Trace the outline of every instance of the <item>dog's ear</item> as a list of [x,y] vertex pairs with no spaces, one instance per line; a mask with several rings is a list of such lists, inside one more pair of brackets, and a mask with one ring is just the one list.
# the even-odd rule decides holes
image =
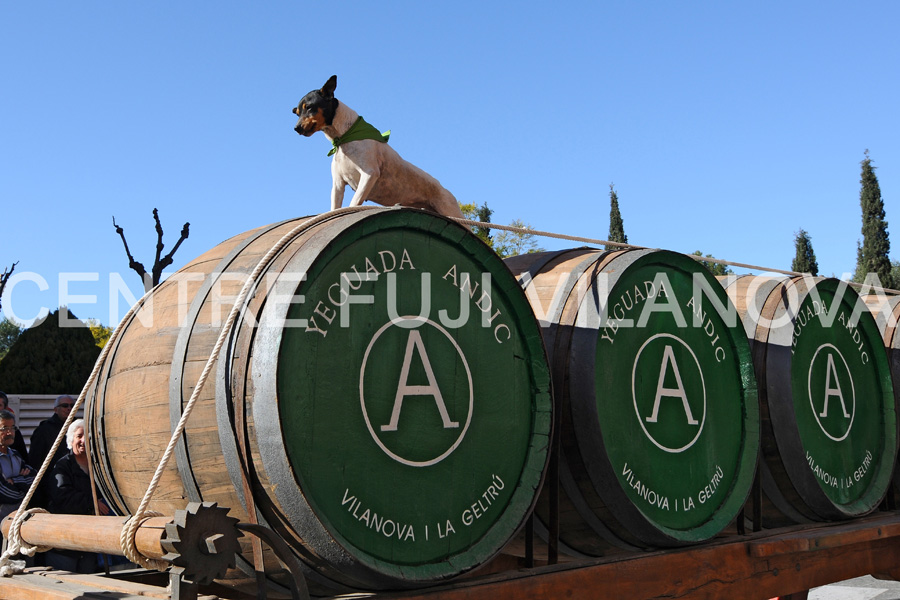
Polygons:
[[298,115],[299,117],[300,113],[299,107],[294,107],[292,110],[293,114]]
[[328,80],[322,88],[321,90],[326,97],[333,97],[336,87],[337,83],[337,79],[336,75],[332,75]]

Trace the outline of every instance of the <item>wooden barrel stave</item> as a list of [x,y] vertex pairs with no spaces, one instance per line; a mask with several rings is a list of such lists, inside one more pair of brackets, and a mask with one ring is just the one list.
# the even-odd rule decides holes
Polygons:
[[[615,548],[634,549],[643,543],[630,527],[621,525],[615,514],[599,495],[582,452],[584,447],[591,447],[602,441],[588,438],[574,426],[578,417],[573,416],[571,402],[563,402],[561,406],[560,444],[561,458],[559,468],[560,484],[564,493],[560,498],[560,541],[577,552],[589,555],[606,555],[617,552]],[[548,348],[552,347],[551,362],[554,374],[571,373],[569,367],[573,352],[572,347],[578,328],[558,325],[575,323],[580,308],[590,290],[593,279],[616,257],[622,255],[622,251],[603,253],[581,251],[572,259],[548,262],[543,268],[552,274],[544,288],[544,299],[548,301],[565,292],[565,301],[551,319],[556,327],[551,326],[546,341]],[[568,398],[571,393],[571,376],[558,376],[554,379],[556,398]],[[543,502],[538,505],[543,511],[538,515],[547,522],[550,517],[548,503]],[[561,288],[556,273],[569,273],[566,283]],[[606,474],[610,482],[615,476],[609,470]],[[582,349],[590,356],[592,349],[588,346]],[[596,342],[589,334],[587,343]],[[602,456],[593,459],[603,461]]]
[[[328,587],[336,585],[364,588],[371,584],[371,577],[367,571],[348,558],[343,549],[333,543],[313,512],[301,503],[284,507],[271,500],[276,497],[274,491],[283,480],[272,481],[259,458],[266,450],[259,446],[253,411],[252,369],[250,365],[252,354],[238,350],[252,348],[256,338],[256,331],[245,322],[259,322],[266,298],[275,283],[267,277],[264,286],[265,294],[258,294],[249,304],[246,317],[232,336],[236,341],[231,345],[235,352],[231,354],[228,361],[219,361],[218,380],[227,383],[216,396],[219,407],[230,403],[234,411],[241,410],[245,428],[244,453],[237,452],[245,469],[255,474],[256,492],[256,507],[263,522],[292,544],[320,583]],[[327,223],[298,237],[298,244],[282,253],[266,272],[275,275],[308,247],[327,243],[336,233]],[[242,477],[233,464],[228,464],[228,471],[233,489],[240,489]],[[286,513],[301,514],[303,534],[299,534]],[[219,418],[219,431],[227,433],[230,429],[230,422]],[[342,570],[339,575],[334,572],[336,565]],[[229,439],[229,446],[237,447]],[[224,393],[230,387],[232,394]],[[331,551],[321,551],[323,547]]]

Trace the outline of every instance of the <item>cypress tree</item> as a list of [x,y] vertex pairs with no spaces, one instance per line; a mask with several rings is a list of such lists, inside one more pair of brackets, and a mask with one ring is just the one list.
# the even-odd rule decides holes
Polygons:
[[[619,208],[617,194],[614,189],[614,185],[610,183],[610,217],[608,241],[622,243],[627,243],[627,236],[625,235],[623,222]],[[613,250],[618,249],[616,246],[606,245],[605,250]]]
[[795,257],[792,262],[791,270],[800,273],[808,273],[814,276],[818,276],[818,266],[815,254],[812,247],[811,238],[807,232],[801,228],[795,235]]
[[887,228],[889,223],[885,220],[885,212],[878,181],[867,150],[865,150],[865,158],[862,162],[860,201],[862,213],[862,243],[858,250],[858,260],[854,281],[860,282],[864,281],[868,273],[875,273],[884,287],[893,287],[891,275],[891,265],[889,257],[890,245]]
[[[100,351],[89,328],[75,317],[67,308],[63,307],[50,315],[40,324],[23,331],[0,364],[0,385],[5,391],[18,394],[46,394],[79,393],[87,380]],[[60,315],[64,311],[70,321],[63,326],[60,322]]]
[[[480,207],[476,207],[475,212],[475,220],[485,223],[491,223],[491,216],[494,211],[488,207],[486,202]],[[492,237],[490,228],[481,226],[475,226],[473,229],[474,233],[484,241],[490,245]]]

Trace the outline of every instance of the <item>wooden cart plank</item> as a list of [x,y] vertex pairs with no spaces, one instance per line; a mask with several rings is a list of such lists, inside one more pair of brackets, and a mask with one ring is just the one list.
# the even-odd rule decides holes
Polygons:
[[484,598],[495,600],[514,600],[576,597],[625,598],[636,600],[695,600],[721,598],[756,600],[805,592],[812,588],[868,574],[891,574],[900,563],[900,514],[884,514],[852,523],[794,530],[779,534],[757,534],[693,548],[636,555],[624,559],[587,561],[519,571],[422,591],[390,595],[378,594],[372,599],[399,598],[406,600],[474,600]]
[[[80,579],[91,576],[67,574],[58,571],[55,575],[31,573],[0,579],[0,600],[79,600],[87,598],[100,598],[102,594],[116,593],[117,600],[145,600],[149,598],[169,599],[169,597],[164,588],[151,589],[147,586],[142,586],[138,589],[131,586],[121,585],[128,582],[105,580],[99,586],[97,582]],[[154,592],[163,592],[162,596]],[[92,579],[102,579],[97,576]]]
[[[93,598],[114,598],[118,600],[146,600],[150,598],[168,600],[172,597],[165,587],[151,585],[99,575],[70,573],[63,571],[56,571],[45,568],[36,568],[12,577],[0,578],[0,600],[85,600]],[[218,600],[218,596],[200,595],[197,600]]]
[[[892,512],[838,524],[799,527],[726,538],[697,547],[600,559],[582,560],[562,564],[510,571],[463,580],[430,589],[396,593],[355,594],[356,598],[418,600],[518,600],[558,598],[627,598],[631,600],[694,600],[722,598],[756,600],[792,594],[798,597],[811,588],[870,574],[897,578],[900,571],[900,512]],[[71,600],[112,595],[122,600],[145,598],[169,599],[165,588],[95,575],[82,575],[33,570],[28,573],[0,580],[0,600]],[[497,566],[507,567],[512,563],[506,558]]]

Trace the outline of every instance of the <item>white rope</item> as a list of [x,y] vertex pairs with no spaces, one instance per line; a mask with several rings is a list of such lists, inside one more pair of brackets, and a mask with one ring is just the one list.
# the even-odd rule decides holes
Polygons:
[[20,554],[31,557],[37,552],[46,552],[52,547],[31,545],[26,542],[21,538],[20,529],[22,524],[32,515],[38,513],[47,513],[48,511],[42,508],[37,507],[28,510],[24,512],[21,519],[15,518],[11,521],[7,539],[7,549],[4,555],[5,560],[0,563],[0,577],[8,577],[14,574],[22,572],[25,566],[25,562],[10,560],[10,557]]
[[47,548],[30,546],[21,538],[20,529],[23,522],[34,512],[39,512],[43,509],[26,510],[44,475],[49,469],[56,452],[66,435],[69,425],[75,420],[76,414],[84,402],[87,392],[93,385],[111,349],[124,329],[124,325],[143,304],[150,294],[149,290],[140,300],[133,305],[125,316],[116,327],[100,354],[87,381],[78,397],[52,446],[21,503],[10,525],[7,543],[7,549],[0,557],[0,576],[11,576],[14,570],[10,568],[11,558],[20,552],[30,556],[36,551],[46,551]]
[[283,236],[261,259],[248,277],[229,314],[203,370],[186,405],[142,500],[134,515],[124,524],[121,538],[124,551],[133,547],[136,533],[147,512],[147,507],[158,486],[164,470],[175,450],[175,446],[183,433],[185,426],[225,342],[229,337],[236,318],[242,310],[250,290],[254,288],[262,271],[267,268],[281,250],[303,231],[323,221],[343,213],[374,209],[379,207],[371,206],[362,206],[337,209],[306,220],[296,226]]
[[2,561],[2,566],[0,566],[0,577],[7,577],[24,572],[26,565],[26,561],[16,560],[12,560],[11,558],[7,558]]
[[[259,262],[239,295],[202,374],[176,428],[138,509],[124,524],[120,540],[124,555],[131,561],[146,567],[161,570],[167,569],[168,563],[148,559],[137,551],[135,540],[137,530],[146,518],[160,514],[146,509],[158,485],[163,471],[171,457],[175,446],[183,431],[187,420],[224,343],[243,304],[258,275],[287,243],[301,231],[341,213],[372,209],[376,206],[349,207],[312,217],[299,224],[281,238]],[[21,504],[10,526],[7,543],[7,549],[0,558],[0,576],[9,576],[21,570],[17,568],[21,561],[13,561],[12,557],[21,552],[43,551],[47,548],[33,548],[21,539],[20,527],[31,512],[25,510],[47,470],[71,423],[84,402],[88,390],[93,386],[108,355],[134,314],[142,307],[153,290],[150,290],[132,306],[114,330],[99,356],[89,377],[62,428]]]
[[[145,568],[145,569],[163,571],[168,568],[169,563],[162,560],[151,559],[140,553],[136,546],[136,533],[143,522],[150,518],[164,515],[156,511],[147,510],[139,517],[135,514],[125,522],[120,533],[120,546],[126,559]],[[128,525],[133,522],[135,523],[133,531]]]
[[[611,246],[624,249],[639,249],[660,250],[657,248],[653,248],[609,241],[536,230],[529,227],[517,227],[457,218],[456,221],[466,226],[501,230],[550,238],[581,242],[590,244]],[[770,272],[793,276],[804,276],[809,274],[760,266],[689,254],[685,254],[696,261],[732,266],[764,272]],[[900,290],[875,286],[854,282],[847,282],[851,287],[864,288],[871,290],[896,294],[900,294]]]

